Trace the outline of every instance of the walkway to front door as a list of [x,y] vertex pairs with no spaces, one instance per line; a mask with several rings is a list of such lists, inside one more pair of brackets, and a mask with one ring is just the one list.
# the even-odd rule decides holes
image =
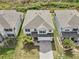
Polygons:
[[53,54],[51,43],[50,41],[40,41],[39,43],[39,47],[40,53],[39,51],[40,57],[40,59],[54,59]]

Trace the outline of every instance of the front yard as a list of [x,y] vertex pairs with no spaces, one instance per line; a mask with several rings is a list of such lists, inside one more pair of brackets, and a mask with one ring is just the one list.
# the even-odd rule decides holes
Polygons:
[[[28,59],[29,58],[29,59],[38,59],[39,58],[39,52],[38,52],[38,48],[34,46],[30,37],[27,37],[23,34],[23,31],[21,31],[20,36],[18,37],[18,44],[17,44],[16,50],[15,50],[15,55],[16,55],[14,59]],[[27,42],[27,41],[29,41]],[[29,42],[29,43],[28,42]],[[28,44],[27,44],[28,43]]]
[[[54,40],[55,48],[57,48],[53,51],[54,55],[54,58],[57,59],[78,59],[79,57],[79,51],[75,51],[74,48],[76,49],[76,47],[73,48],[73,53],[70,51],[69,51],[66,53],[65,53],[62,42],[61,41],[60,35],[59,35],[56,24],[55,23],[54,19],[53,18],[54,27],[55,25],[54,36]],[[53,16],[54,18],[54,15]],[[70,43],[70,45],[71,45],[71,44]]]
[[[23,33],[23,31],[21,31],[20,35],[19,35],[17,43],[16,48],[12,49],[14,48],[11,48],[7,49],[9,48],[1,49],[0,52],[0,59],[29,59],[27,58],[32,59],[39,59],[39,56],[38,47],[36,47],[32,44],[29,45],[28,43],[28,46],[24,44],[24,40],[25,42],[26,44],[28,39],[29,44],[31,42],[33,41],[30,39],[29,38],[31,37],[26,37]],[[26,40],[26,41],[25,41],[25,40]]]

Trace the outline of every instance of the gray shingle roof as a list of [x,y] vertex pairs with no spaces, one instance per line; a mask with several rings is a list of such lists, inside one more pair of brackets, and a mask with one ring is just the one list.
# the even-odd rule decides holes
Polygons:
[[28,10],[26,15],[25,18],[24,22],[23,27],[26,27],[32,29],[37,28],[42,24],[48,28],[48,29],[52,28],[53,30],[53,23],[51,17],[50,11],[48,10]]
[[55,10],[56,18],[58,19],[58,23],[59,22],[61,27],[79,27],[79,12],[76,10]]
[[20,20],[20,13],[19,13],[14,10],[0,10],[0,24],[1,26],[6,28],[9,27],[11,28],[14,27],[18,20]]
[[79,17],[76,15],[74,15],[68,23],[71,27],[77,27],[75,28],[79,27]]
[[9,25],[8,23],[3,16],[4,15],[0,15],[0,25],[3,27],[10,27],[10,23]]
[[38,14],[35,18],[26,25],[27,28],[36,28],[40,26],[44,21]]

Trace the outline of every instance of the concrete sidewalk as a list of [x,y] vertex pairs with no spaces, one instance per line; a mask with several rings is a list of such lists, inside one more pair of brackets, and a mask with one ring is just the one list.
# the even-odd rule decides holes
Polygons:
[[41,41],[40,43],[39,41],[39,45],[40,49],[39,47],[40,51],[39,53],[40,55],[40,59],[54,59],[52,49],[51,42],[49,41]]

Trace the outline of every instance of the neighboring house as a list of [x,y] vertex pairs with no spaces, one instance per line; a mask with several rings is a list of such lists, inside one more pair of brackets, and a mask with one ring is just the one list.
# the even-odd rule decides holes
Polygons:
[[66,38],[70,38],[75,42],[79,42],[79,12],[76,10],[55,10],[55,21],[57,25],[59,33],[60,33],[62,39]]
[[2,39],[7,37],[11,38],[15,38],[18,34],[20,27],[23,17],[23,14],[19,12],[18,12],[15,10],[0,10],[0,41],[4,40]]
[[51,15],[49,10],[28,10],[25,16],[25,18],[23,26],[23,30],[26,35],[29,35],[33,37],[35,39],[33,40],[37,42],[42,41],[52,41],[53,35],[53,30],[54,28],[52,20]]

